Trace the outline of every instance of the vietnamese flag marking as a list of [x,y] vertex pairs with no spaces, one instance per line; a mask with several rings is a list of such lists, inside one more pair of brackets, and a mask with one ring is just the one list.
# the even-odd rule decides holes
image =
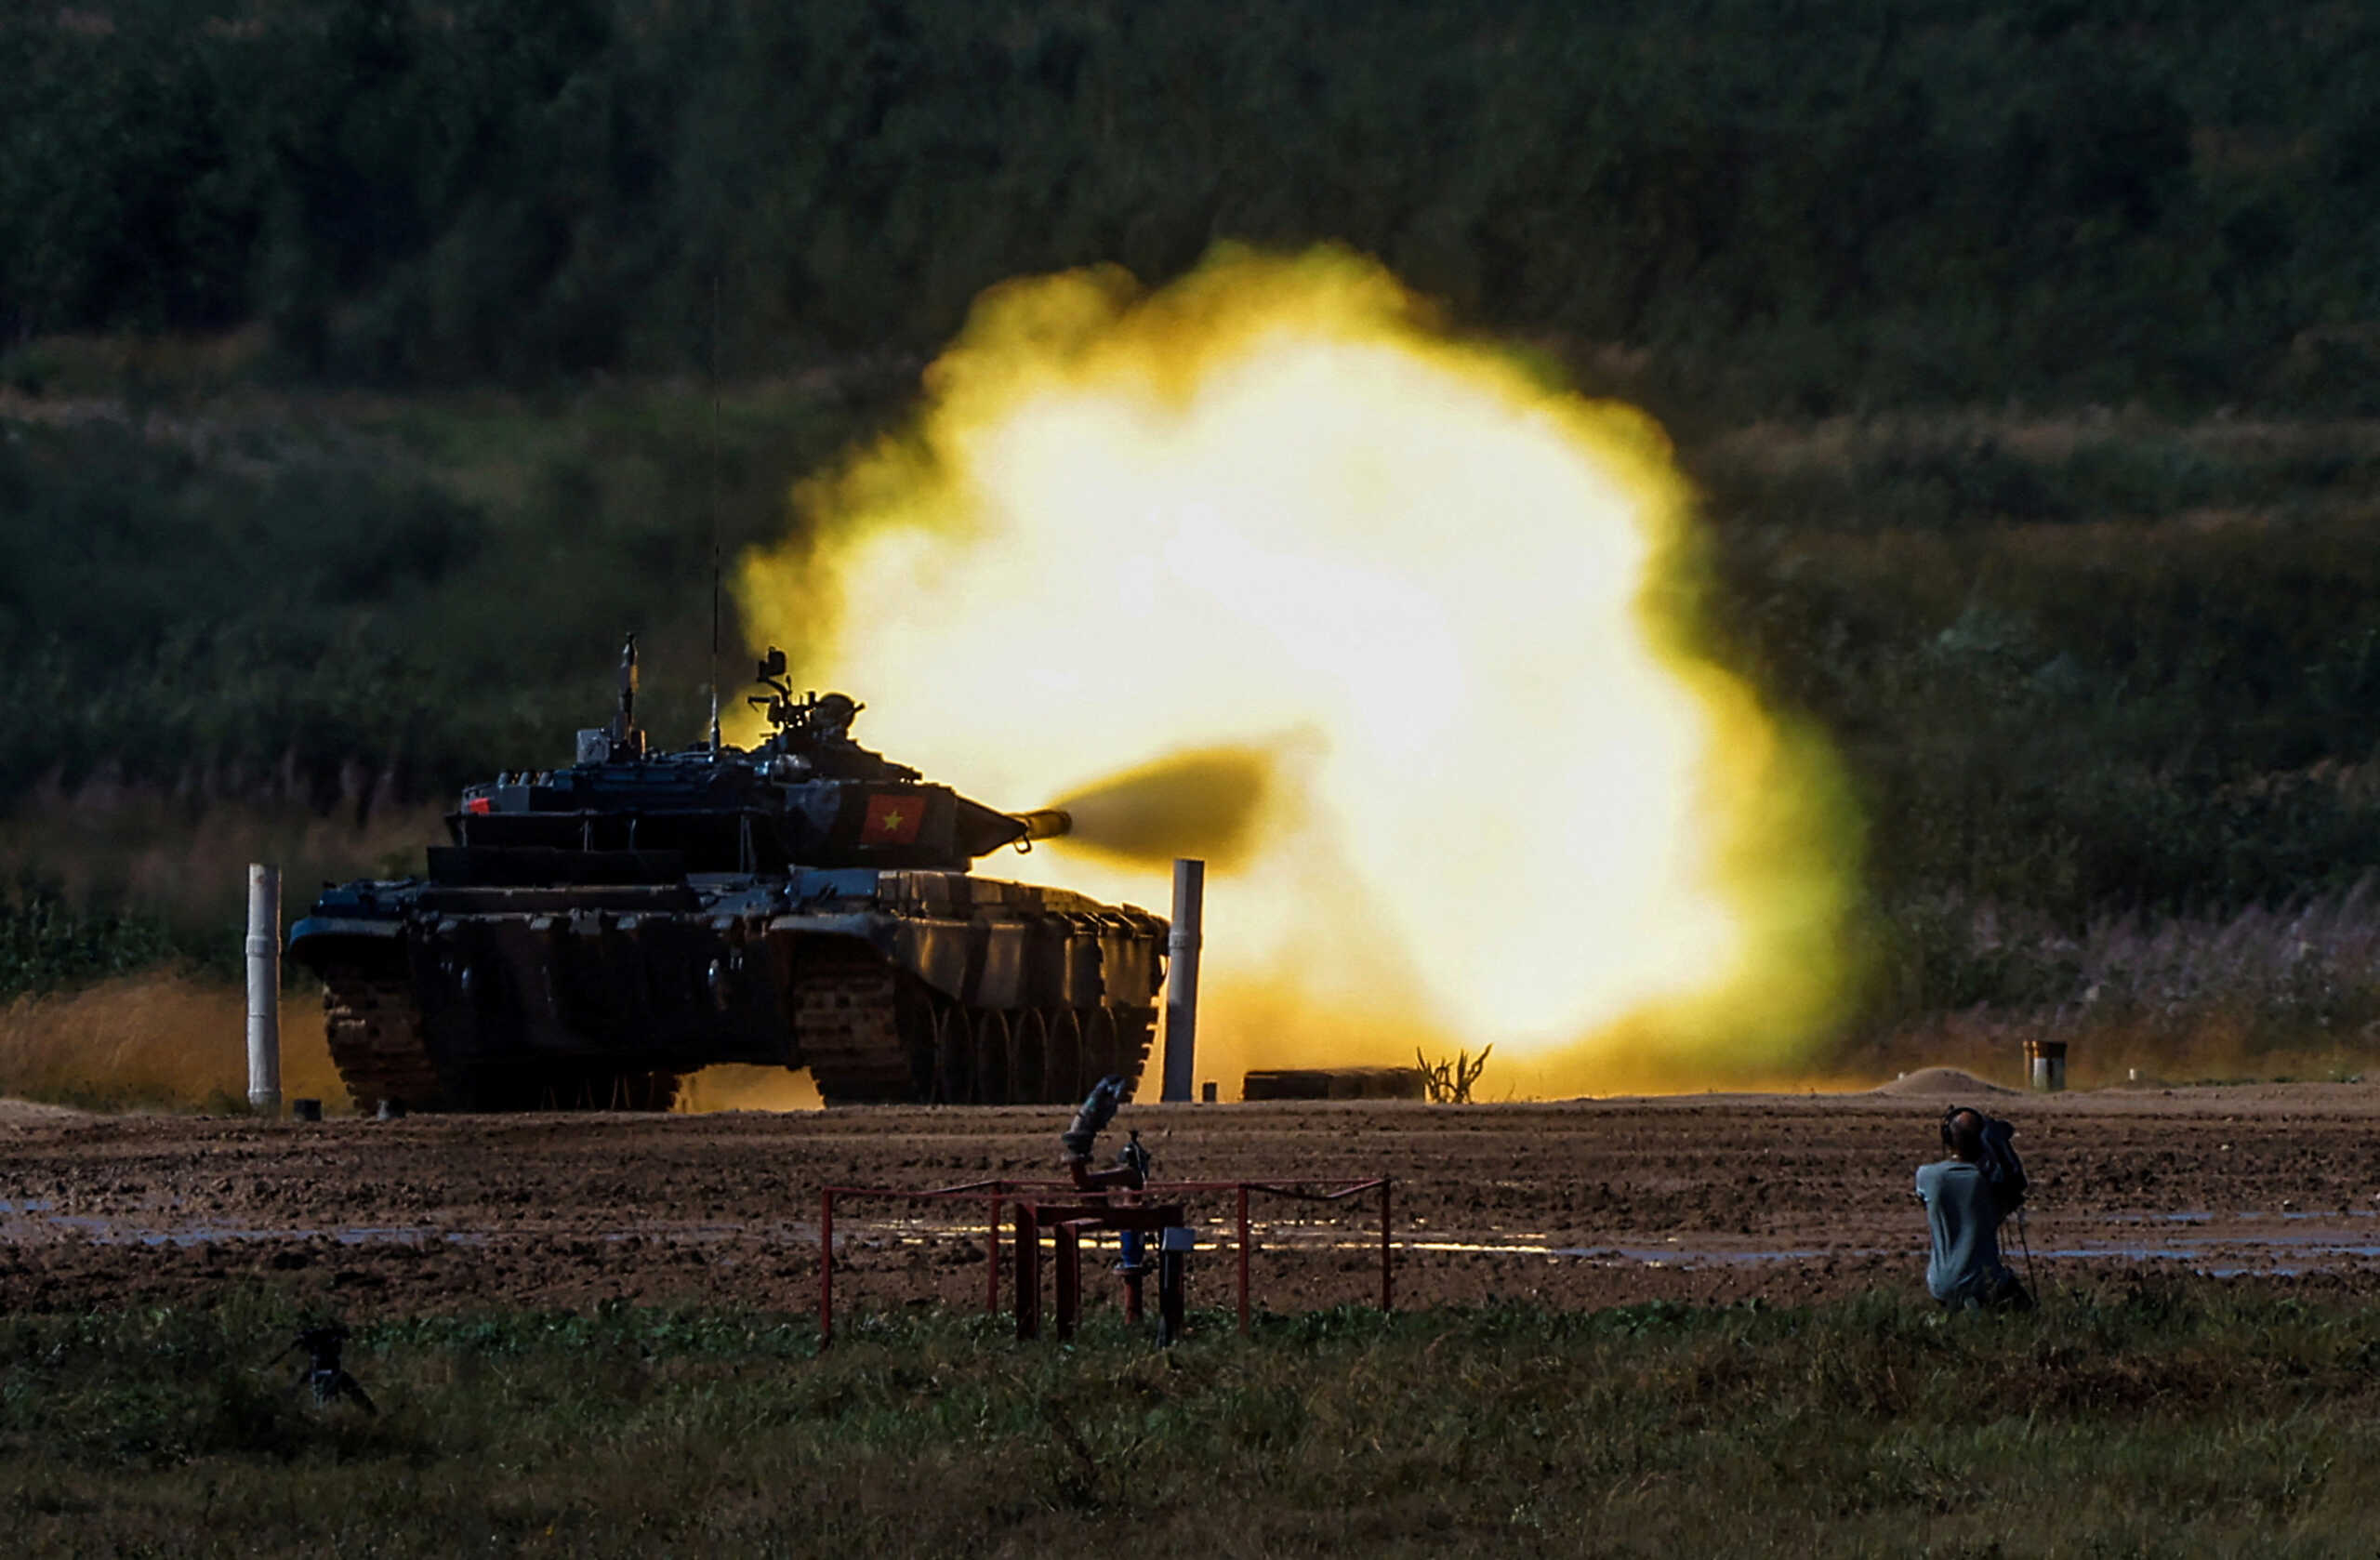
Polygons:
[[908,794],[877,794],[869,798],[861,835],[861,843],[870,845],[904,845],[915,842],[923,819],[924,806],[922,798]]

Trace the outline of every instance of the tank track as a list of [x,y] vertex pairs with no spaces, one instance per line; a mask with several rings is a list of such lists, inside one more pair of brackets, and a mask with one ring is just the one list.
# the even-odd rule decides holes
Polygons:
[[326,1038],[333,1061],[359,1112],[375,1112],[384,1100],[394,1101],[410,1109],[433,1110],[443,1107],[447,1093],[423,1036],[418,1008],[408,981],[390,971],[325,971],[324,1011]]
[[475,1068],[452,1081],[442,1074],[425,1041],[418,1007],[409,981],[392,971],[350,970],[325,972],[325,1032],[332,1058],[358,1112],[373,1113],[387,1100],[411,1110],[430,1112],[453,1109],[497,1111],[573,1110],[668,1111],[676,1103],[681,1079],[677,1073],[568,1063]]
[[1153,1043],[1156,1008],[1012,1009],[969,1008],[889,963],[865,946],[806,949],[792,989],[792,1010],[800,1051],[826,1104],[906,1102],[959,1104],[1076,1104],[1099,1078],[1114,1072],[1137,1081]]
[[923,996],[919,984],[866,948],[805,950],[791,990],[793,1019],[799,1046],[825,1101],[830,1104],[903,1101],[918,1097],[917,1058],[911,1055]]

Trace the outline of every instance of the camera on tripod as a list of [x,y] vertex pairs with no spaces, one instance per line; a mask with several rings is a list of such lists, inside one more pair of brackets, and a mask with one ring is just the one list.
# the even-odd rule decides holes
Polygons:
[[[2021,1159],[2012,1144],[2016,1128],[2009,1122],[1966,1105],[1953,1105],[1945,1112],[1940,1125],[1943,1146],[1968,1158],[1977,1166],[2003,1209],[2015,1209],[2023,1203],[2029,1183]],[[1963,1144],[1960,1117],[1972,1117],[1977,1123],[1974,1143]]]

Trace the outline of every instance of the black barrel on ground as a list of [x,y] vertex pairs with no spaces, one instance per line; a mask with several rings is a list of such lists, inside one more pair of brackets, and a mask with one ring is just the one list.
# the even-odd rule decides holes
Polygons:
[[1420,1069],[1411,1067],[1353,1066],[1342,1067],[1250,1070],[1243,1076],[1242,1101],[1284,1100],[1385,1100],[1426,1098],[1426,1078]]

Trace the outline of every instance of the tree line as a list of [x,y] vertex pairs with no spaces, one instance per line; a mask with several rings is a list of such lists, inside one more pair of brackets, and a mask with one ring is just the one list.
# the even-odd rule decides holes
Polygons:
[[1466,322],[1501,331],[1658,350],[1699,383],[1801,410],[1982,396],[2217,403],[2253,397],[2364,411],[2379,400],[2380,13],[2326,3],[2241,7],[2213,0],[1915,0],[1865,7],[1778,0],[1345,7],[1319,0],[980,5],[969,0],[124,0],[0,20],[0,337],[265,327],[288,371],[344,380],[419,384],[781,365],[823,355],[931,347],[985,284],[1020,272],[1118,260],[1152,281],[1182,271],[1219,238],[1288,246],[1331,239],[1378,255]]

